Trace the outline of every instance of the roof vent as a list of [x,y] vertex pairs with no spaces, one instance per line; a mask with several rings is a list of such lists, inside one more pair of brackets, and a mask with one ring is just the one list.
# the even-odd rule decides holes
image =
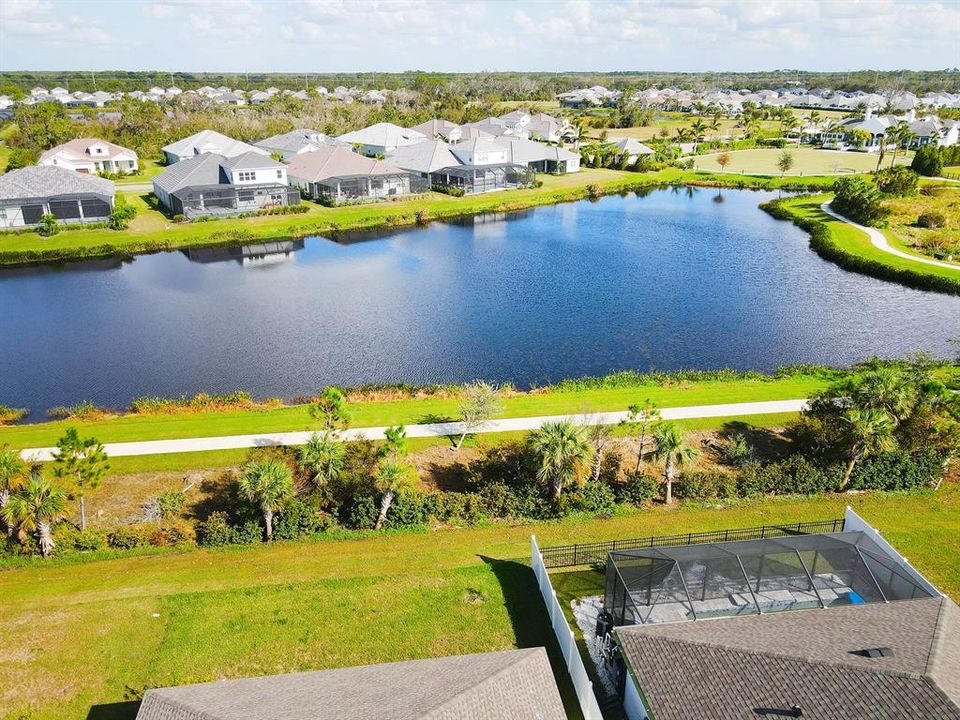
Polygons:
[[878,647],[876,648],[869,648],[862,650],[857,653],[865,657],[871,658],[890,657],[894,655],[894,653],[892,649],[888,647]]

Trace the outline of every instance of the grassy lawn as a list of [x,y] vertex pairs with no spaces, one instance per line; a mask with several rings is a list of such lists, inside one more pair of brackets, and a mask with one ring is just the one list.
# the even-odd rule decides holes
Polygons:
[[11,153],[11,149],[4,143],[0,142],[0,175],[6,170],[9,159]]
[[138,162],[139,166],[139,170],[136,174],[128,175],[115,181],[119,187],[125,184],[140,184],[151,181],[150,180],[167,168],[156,161],[140,157]]
[[[709,404],[804,398],[830,384],[824,376],[801,376],[781,379],[718,381],[613,389],[602,389],[562,392],[541,392],[520,393],[504,399],[502,417],[518,417],[544,415],[578,415],[590,412],[624,410],[630,405],[650,398],[662,408]],[[0,443],[16,448],[38,447],[53,445],[69,425],[80,427],[82,433],[94,435],[103,442],[115,442],[307,430],[317,427],[303,404],[274,409],[161,415],[131,415],[89,422],[64,421],[0,427]],[[457,398],[425,398],[350,403],[352,427],[359,427],[434,422],[443,419],[456,419],[459,415]]]
[[[725,172],[737,174],[782,175],[776,164],[782,152],[786,150],[792,154],[795,164],[786,176],[833,175],[869,172],[875,170],[877,162],[877,154],[868,153],[822,150],[805,147],[789,146],[783,150],[772,148],[749,149],[729,152],[731,160]],[[695,168],[713,172],[723,172],[717,160],[721,152],[694,157]],[[908,164],[910,160],[909,156],[899,155],[896,164]],[[889,159],[885,159],[884,168],[889,164]]]
[[830,230],[836,243],[846,252],[866,259],[875,261],[899,270],[910,270],[917,273],[956,280],[960,280],[960,267],[956,270],[916,262],[890,254],[874,247],[865,233],[844,222],[827,215],[820,208],[821,204],[829,199],[829,195],[805,197],[787,201],[785,205],[791,213],[798,217],[809,219],[825,223]]
[[[124,704],[152,686],[546,644],[556,653],[534,579],[525,562],[531,532],[545,545],[838,517],[848,503],[875,525],[936,584],[956,598],[960,596],[960,537],[960,486],[948,483],[938,493],[882,494],[757,500],[720,508],[691,503],[672,508],[659,507],[606,519],[383,535],[367,539],[251,547],[127,558],[77,564],[39,563],[0,573],[0,593],[5,598],[0,630],[10,651],[0,655],[0,704],[7,718],[133,720],[136,705]],[[590,577],[553,576],[563,603],[591,588]]]

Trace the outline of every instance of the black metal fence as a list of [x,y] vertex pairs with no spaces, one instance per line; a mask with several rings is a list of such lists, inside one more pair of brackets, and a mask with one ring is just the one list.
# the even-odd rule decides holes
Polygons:
[[759,539],[804,534],[841,532],[844,528],[844,520],[840,518],[827,520],[731,529],[674,535],[639,538],[541,548],[541,552],[546,568],[555,568],[604,563],[610,551],[667,546],[725,542]]

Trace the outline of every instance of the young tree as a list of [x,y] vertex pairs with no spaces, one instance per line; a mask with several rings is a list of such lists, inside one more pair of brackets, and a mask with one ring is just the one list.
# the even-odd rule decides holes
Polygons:
[[606,447],[613,435],[612,428],[610,425],[594,423],[588,426],[587,434],[588,439],[593,448],[593,456],[591,462],[590,480],[595,482],[599,480]]
[[384,457],[389,457],[394,464],[400,464],[402,458],[406,457],[408,452],[406,431],[403,425],[389,427],[384,431],[385,437],[385,441],[381,451]]
[[380,508],[377,520],[374,527],[375,531],[381,529],[394,499],[398,493],[411,487],[412,483],[410,468],[402,463],[388,461],[380,464],[375,480],[377,488],[382,494]]
[[321,428],[326,432],[336,432],[349,426],[350,416],[347,406],[345,394],[338,387],[328,386],[323,391],[309,407],[309,412],[312,418],[321,424]]
[[484,424],[502,411],[502,406],[498,388],[480,380],[467,384],[463,389],[463,396],[459,407],[460,411],[460,420],[463,424],[464,430],[456,445],[456,450],[460,449],[467,435],[480,429]]
[[528,436],[528,443],[538,462],[537,479],[548,484],[553,498],[559,501],[564,485],[575,480],[581,467],[587,462],[590,456],[590,446],[583,428],[566,421],[546,423]]
[[676,466],[681,465],[696,458],[699,454],[697,450],[686,445],[683,435],[678,425],[671,421],[661,421],[655,427],[653,433],[653,448],[652,455],[656,459],[664,462],[665,494],[665,504],[672,504],[672,485],[675,478],[675,472]]
[[267,542],[272,539],[274,513],[283,509],[284,505],[294,496],[295,492],[291,470],[285,463],[275,459],[265,459],[249,463],[245,468],[238,482],[240,491],[259,508],[263,516]]
[[53,460],[55,476],[65,482],[70,496],[78,499],[80,515],[80,531],[86,530],[85,496],[87,492],[97,489],[102,482],[103,477],[110,466],[103,445],[95,438],[81,438],[77,429],[70,426],[57,443]]
[[620,423],[630,434],[639,434],[639,440],[635,473],[640,471],[647,439],[648,429],[656,425],[661,419],[660,412],[656,404],[648,398],[641,404],[636,404],[629,406],[627,419]]
[[305,445],[300,448],[298,453],[301,464],[312,472],[314,484],[318,487],[328,485],[339,477],[344,465],[345,457],[345,448],[343,443],[338,440],[332,432],[313,433]]
[[781,173],[782,178],[788,170],[789,171],[794,165],[794,158],[791,152],[785,150],[778,155],[777,166]]
[[716,159],[717,164],[721,167],[721,171],[725,171],[727,166],[732,162],[732,156],[727,152],[722,152]]
[[[0,517],[2,517],[3,510],[8,504],[12,494],[23,488],[26,483],[26,465],[15,450],[4,447],[0,449]],[[5,522],[8,536],[12,535],[14,528],[13,524]]]
[[46,480],[38,470],[33,470],[23,488],[11,496],[9,502],[0,512],[0,516],[8,526],[16,526],[23,533],[36,532],[41,553],[46,558],[54,547],[52,536],[52,525],[62,516],[66,495],[62,489]]
[[860,460],[874,454],[894,450],[897,444],[893,433],[895,425],[893,418],[884,410],[869,408],[865,409],[853,408],[846,413],[844,418],[848,426],[849,443],[848,454],[848,463],[839,488],[844,491],[848,486],[856,463]]

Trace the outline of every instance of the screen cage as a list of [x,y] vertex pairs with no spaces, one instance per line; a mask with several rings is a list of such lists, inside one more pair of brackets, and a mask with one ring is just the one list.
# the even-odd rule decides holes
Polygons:
[[611,614],[615,625],[662,623],[718,617],[930,597],[930,592],[913,580],[893,558],[862,532],[840,532],[693,545],[610,551],[606,567],[604,609]]

